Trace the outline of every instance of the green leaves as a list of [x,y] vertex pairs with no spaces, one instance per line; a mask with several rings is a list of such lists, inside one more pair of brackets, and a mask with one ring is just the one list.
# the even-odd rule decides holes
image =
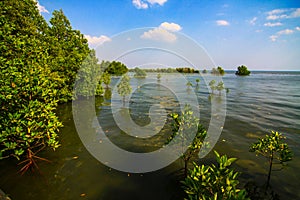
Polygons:
[[120,76],[128,72],[128,68],[123,63],[115,61],[113,61],[105,68],[105,72],[107,72],[112,75]]
[[270,134],[265,136],[265,138],[260,139],[250,147],[250,151],[257,153],[255,154],[260,154],[268,158],[270,158],[273,153],[274,158],[280,161],[281,162],[286,162],[291,160],[292,158],[292,153],[287,144],[282,142],[283,139],[286,139],[280,133],[273,131],[272,130]]
[[[93,70],[99,67],[93,52],[89,50],[87,41],[81,33],[77,30],[73,30],[69,21],[64,14],[62,10],[56,11],[53,12],[53,16],[50,20],[51,27],[49,27],[45,39],[48,43],[47,49],[47,53],[50,57],[49,62],[50,60],[49,66],[51,70],[51,74],[49,78],[51,80],[55,83],[54,86],[57,91],[56,95],[60,102],[66,102],[72,100],[74,84],[75,82],[77,73],[80,67],[85,68],[84,70]],[[86,88],[82,89],[89,86],[82,86],[81,90],[84,95],[88,95],[92,92]],[[98,85],[98,81],[92,83],[88,82],[88,84],[92,84],[92,86]],[[95,91],[97,87],[91,87],[91,91]],[[81,74],[80,78],[85,75]],[[87,66],[90,62],[91,66]],[[85,74],[89,74],[87,71]],[[92,79],[89,76],[88,79]],[[91,67],[91,69],[87,68]]]
[[[179,143],[184,146],[188,146],[188,149],[184,150],[184,152],[179,152],[181,153],[181,157],[184,161],[184,165],[185,175],[187,175],[188,165],[193,155],[197,153],[201,148],[204,144],[203,142],[207,134],[206,130],[203,127],[199,122],[199,118],[195,117],[190,105],[185,105],[184,109],[183,110],[180,115],[176,113],[172,113],[170,116],[173,120],[172,126],[173,128],[172,130],[173,132],[171,136],[167,141],[166,143],[170,143],[171,141],[176,139],[175,143]],[[192,141],[191,143],[189,142]]]
[[40,14],[36,6],[36,2],[32,0],[19,1],[13,0],[11,1],[1,1],[0,30],[1,34],[0,39],[0,106],[0,159],[10,157],[22,158],[27,150],[36,150],[44,146],[48,146],[54,149],[59,146],[57,133],[62,125],[54,111],[57,105],[57,91],[54,87],[58,83],[53,77],[49,64],[51,60],[48,54],[49,46],[45,41],[47,40],[49,28],[46,22]]
[[125,96],[129,95],[131,93],[132,89],[130,85],[130,77],[127,75],[123,75],[125,76],[122,76],[121,80],[117,86],[117,90],[119,95],[123,97],[123,104],[125,100]]
[[75,88],[76,88],[76,96],[83,96],[88,97],[96,95],[102,95],[103,93],[103,89],[101,84],[102,80],[101,79],[102,77],[100,65],[98,64],[98,60],[96,57],[95,52],[93,49],[91,52],[86,58],[83,62],[78,72]]
[[137,78],[146,78],[147,75],[145,71],[137,67],[133,70],[135,71],[134,77]]
[[104,72],[102,75],[102,80],[105,85],[106,85],[106,89],[110,88],[109,87],[109,85],[111,81],[111,76],[108,72]]
[[259,139],[258,142],[251,144],[253,145],[249,148],[250,152],[254,152],[257,154],[263,155],[265,157],[269,160],[269,169],[267,183],[267,189],[269,185],[272,168],[273,161],[274,159],[278,160],[282,164],[285,162],[292,160],[292,152],[289,148],[287,144],[282,142],[282,140],[286,138],[282,136],[283,135],[278,132],[273,131],[272,130],[270,134],[265,136],[265,138]]
[[242,65],[240,66],[238,66],[237,70],[238,69],[235,74],[241,76],[245,76],[250,75],[251,72],[248,70],[246,66]]
[[207,199],[212,200],[221,200],[228,199],[232,200],[243,199],[247,199],[245,190],[241,190],[237,188],[239,181],[237,180],[238,174],[229,168],[236,158],[229,158],[225,155],[221,156],[215,151],[216,158],[218,165],[213,165],[209,166],[205,165],[198,165],[194,162],[194,169],[190,170],[187,178],[182,182],[184,190],[187,195],[188,199],[193,200],[202,200]]
[[217,68],[212,68],[211,74],[215,75],[219,75],[223,76],[225,73],[224,69],[222,67],[218,66]]

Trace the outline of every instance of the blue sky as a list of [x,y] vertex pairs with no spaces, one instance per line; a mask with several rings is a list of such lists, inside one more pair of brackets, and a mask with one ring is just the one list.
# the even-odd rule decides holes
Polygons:
[[242,64],[246,65],[251,70],[300,70],[300,1],[296,0],[277,1],[267,0],[246,0],[242,1],[234,0],[225,1],[203,0],[84,0],[74,0],[70,1],[56,0],[39,0],[39,7],[42,14],[48,21],[53,11],[61,8],[70,21],[74,29],[80,30],[88,39],[91,47],[111,42],[113,41],[115,35],[128,30],[145,27],[154,27],[144,37],[144,39],[167,40],[171,42],[174,32],[182,33],[193,39],[204,48],[213,60],[216,65],[219,65],[228,70],[233,69]]

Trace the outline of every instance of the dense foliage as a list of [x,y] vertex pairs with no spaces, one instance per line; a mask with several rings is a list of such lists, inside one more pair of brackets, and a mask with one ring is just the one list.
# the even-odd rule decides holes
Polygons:
[[109,85],[111,81],[111,76],[108,72],[104,72],[102,75],[102,80],[106,87],[107,90],[109,87]]
[[73,95],[88,97],[96,95],[96,96],[104,94],[103,93],[103,89],[101,83],[102,83],[102,79],[101,79],[104,73],[101,72],[100,64],[98,64],[98,60],[95,55],[95,51],[93,49],[91,52],[85,59],[81,65],[80,69],[78,72],[76,80],[76,94]]
[[128,72],[128,69],[125,64],[122,63],[117,61],[113,61],[105,68],[105,72],[107,72],[112,75],[120,76]]
[[188,175],[183,182],[183,187],[186,194],[189,200],[243,200],[248,199],[246,196],[246,191],[243,189],[238,189],[239,182],[237,179],[239,173],[229,168],[236,158],[229,158],[225,155],[221,156],[216,152],[215,152],[218,165],[211,164],[211,166],[205,165],[198,165],[194,163],[194,169],[190,170]]
[[57,99],[56,97],[58,92],[55,88],[56,83],[51,81],[52,74],[49,65],[49,57],[47,53],[49,47],[46,41],[47,28],[47,24],[39,13],[35,2],[30,0],[18,1],[13,0],[11,1],[0,1],[1,10],[0,27],[0,49],[1,53],[0,58],[0,107],[0,158],[4,158],[13,156],[19,159],[24,155],[29,155],[33,151],[48,146],[54,149],[58,147],[57,134],[59,129],[62,125],[54,112],[57,104]]
[[250,151],[262,155],[268,159],[269,165],[269,169],[267,181],[267,188],[269,185],[272,168],[273,162],[274,159],[280,161],[278,162],[283,163],[292,160],[292,153],[287,144],[282,141],[282,140],[286,138],[284,137],[280,133],[273,131],[272,130],[270,134],[265,136],[265,138],[260,139],[250,147]]
[[[13,0],[0,1],[1,14],[0,17],[0,88],[0,159],[4,158],[13,157],[20,159],[27,158],[26,162],[28,162],[22,169],[26,170],[32,164],[34,164],[33,158],[38,158],[35,154],[45,147],[50,147],[55,150],[59,145],[58,136],[59,129],[62,125],[55,113],[58,101],[65,102],[72,99],[74,84],[78,70],[87,56],[89,55],[90,51],[87,45],[87,41],[79,31],[73,30],[68,20],[61,10],[53,12],[53,16],[50,20],[50,27],[39,12],[35,0],[25,0],[21,1]],[[95,58],[89,57],[86,61],[86,68],[91,63],[96,63]],[[90,70],[94,70],[97,68],[91,68]],[[89,90],[84,92],[88,94]]]
[[176,68],[176,71],[180,73],[199,73],[199,70],[196,70],[192,68],[186,67],[184,68]]
[[74,84],[76,77],[77,72],[83,62],[89,54],[90,52],[87,41],[81,33],[77,30],[73,30],[69,21],[64,14],[62,10],[52,12],[53,16],[50,20],[51,27],[49,27],[48,36],[49,49],[48,53],[50,57],[50,61],[49,65],[51,69],[52,73],[52,78],[56,83],[56,88],[58,91],[58,98],[60,102],[66,102],[72,100]]
[[242,65],[240,67],[239,65],[235,74],[237,75],[244,76],[250,75],[251,72],[248,70],[246,66]]

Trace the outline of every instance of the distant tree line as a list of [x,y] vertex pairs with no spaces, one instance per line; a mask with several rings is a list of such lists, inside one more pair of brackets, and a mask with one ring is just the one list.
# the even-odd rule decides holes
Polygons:
[[[177,73],[175,72],[184,73],[200,73],[200,71],[189,67],[185,67],[183,68],[169,68],[143,69],[144,72],[157,73]],[[237,67],[237,71],[234,73],[237,75],[245,76],[246,75],[250,75],[251,72],[248,70],[246,66],[242,65]],[[216,67],[218,68],[213,68],[209,71],[212,75],[221,76],[225,75],[225,70],[220,66]],[[202,74],[205,74],[209,72],[208,70],[204,69],[202,70]],[[130,69],[127,71],[131,72],[135,72],[136,67],[135,69]]]
[[[148,69],[142,69],[146,72],[161,73],[177,73],[175,72],[184,73],[199,73],[199,70],[193,69],[194,68],[185,67],[183,68],[164,68]],[[130,72],[135,72],[135,69],[129,69]]]

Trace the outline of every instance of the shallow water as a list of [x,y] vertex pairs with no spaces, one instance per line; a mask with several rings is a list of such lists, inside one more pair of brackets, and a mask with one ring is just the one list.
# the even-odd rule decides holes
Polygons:
[[[278,193],[281,199],[300,199],[300,193],[298,183],[300,176],[299,170],[300,158],[300,72],[252,72],[251,76],[243,77],[238,77],[231,73],[227,73],[223,78],[226,87],[230,92],[220,99],[227,102],[226,119],[222,133],[214,149],[218,150],[222,154],[226,154],[239,159],[233,166],[242,173],[240,179],[242,184],[252,180],[261,185],[266,181],[267,163],[264,158],[258,157],[248,151],[250,144],[256,141],[258,137],[262,137],[270,130],[275,130],[283,133],[287,138],[287,142],[294,153],[294,159],[281,171],[272,172],[271,183],[273,190]],[[64,122],[64,127],[61,131],[60,138],[62,146],[55,152],[49,151],[41,152],[39,156],[48,158],[52,163],[39,162],[39,171],[26,173],[22,177],[18,172],[17,162],[13,160],[6,160],[0,161],[0,187],[11,196],[13,200],[24,199],[131,199],[182,199],[178,171],[182,163],[178,161],[165,168],[154,172],[141,174],[133,174],[116,171],[96,160],[85,148],[78,136],[73,121],[71,104],[65,104],[58,107],[58,114]],[[176,74],[167,74],[162,77],[161,83],[157,84],[155,75],[150,75],[144,80],[131,79],[131,85],[137,88],[133,93],[129,101],[132,119],[140,126],[144,126],[150,123],[150,117],[145,114],[152,104],[160,104],[169,113],[180,110],[178,95],[185,95],[188,99],[190,94],[196,92],[199,105],[201,122],[207,127],[212,116],[208,90],[202,78],[199,87],[195,86],[195,80],[200,75],[189,75],[185,78],[193,83],[193,87],[188,90],[186,85],[179,81]],[[120,130],[113,119],[110,105],[113,103],[123,105],[121,101],[110,99],[109,91],[104,98],[96,98],[96,110],[99,123],[112,142],[122,148],[135,152],[147,152],[154,151],[162,147],[169,134],[170,128],[167,123],[158,134],[148,139],[139,139],[131,137]],[[213,152],[204,158],[199,160],[200,163],[209,163],[213,158]],[[176,92],[170,92],[167,87],[161,86],[167,83],[175,86]],[[119,80],[114,77],[111,87]]]

